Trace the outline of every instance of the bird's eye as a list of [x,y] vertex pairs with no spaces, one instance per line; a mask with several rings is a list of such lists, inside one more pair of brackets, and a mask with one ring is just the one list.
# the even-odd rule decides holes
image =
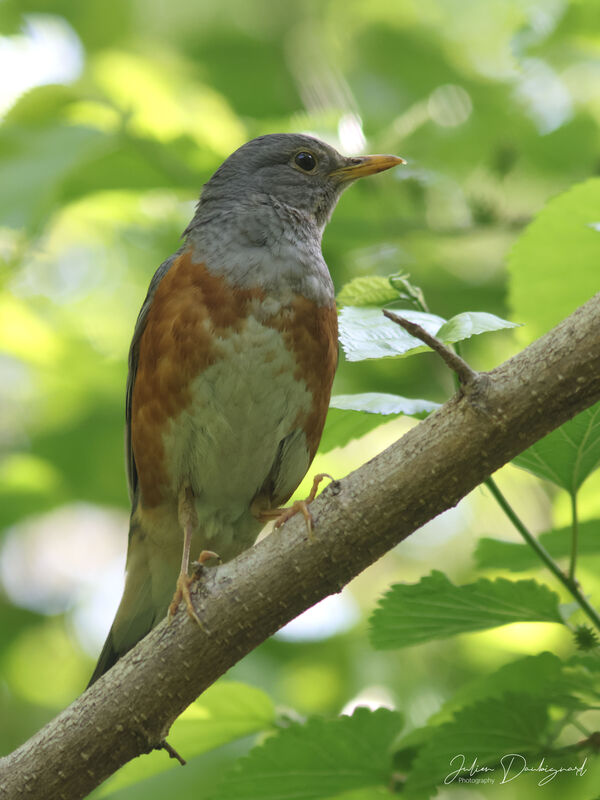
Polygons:
[[311,153],[302,151],[296,154],[294,161],[297,166],[304,171],[309,172],[315,168],[316,164],[316,159]]

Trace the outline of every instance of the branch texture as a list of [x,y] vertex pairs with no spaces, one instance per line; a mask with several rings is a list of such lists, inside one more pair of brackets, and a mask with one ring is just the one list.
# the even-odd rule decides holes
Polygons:
[[308,539],[304,520],[296,518],[227,565],[207,570],[194,591],[195,606],[207,630],[202,631],[180,612],[169,626],[163,622],[90,689],[16,751],[0,761],[0,798],[80,799],[129,760],[149,750],[165,737],[173,721],[197,696],[242,657],[295,616],[324,597],[339,590],[358,573],[429,520],[455,504],[492,473],[551,430],[600,399],[600,293],[545,336],[476,382],[476,391],[456,396],[369,463],[326,489],[312,507],[315,520],[314,542]]

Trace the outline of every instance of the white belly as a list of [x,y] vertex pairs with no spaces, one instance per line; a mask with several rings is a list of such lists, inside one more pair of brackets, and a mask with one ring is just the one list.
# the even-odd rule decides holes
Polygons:
[[[192,384],[190,405],[172,421],[164,438],[165,452],[173,482],[172,489],[175,496],[182,485],[190,484],[196,497],[202,540],[207,545],[214,536],[221,541],[221,550],[227,549],[229,538],[255,538],[257,531],[249,513],[250,504],[263,485],[276,459],[280,442],[298,428],[298,417],[310,409],[313,398],[304,383],[294,376],[296,364],[293,356],[285,346],[281,334],[250,316],[241,332],[230,334],[218,344],[223,358],[204,370]],[[300,433],[286,453],[284,483],[291,493],[308,469],[310,459],[304,435]],[[246,534],[241,531],[249,525],[254,529]],[[249,545],[239,541],[239,549]]]

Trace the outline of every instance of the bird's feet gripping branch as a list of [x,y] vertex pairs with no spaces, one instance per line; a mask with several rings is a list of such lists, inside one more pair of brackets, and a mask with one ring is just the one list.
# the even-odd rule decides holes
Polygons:
[[[182,599],[190,616],[204,631],[204,627],[194,608],[191,597],[190,588],[199,575],[198,569],[191,577],[188,571],[192,537],[198,525],[198,519],[191,487],[185,486],[180,491],[178,499],[178,518],[184,537],[181,568],[177,581],[174,595],[169,607],[169,618],[173,618]],[[305,499],[293,502],[289,507],[259,510],[251,509],[257,520],[264,524],[274,520],[274,528],[281,528],[289,519],[301,513],[305,521],[309,540],[314,542],[314,520],[308,506],[315,500],[320,483],[327,477],[332,483],[336,480],[328,473],[318,473],[314,477],[310,492]],[[221,560],[217,553],[204,549],[194,563],[199,568],[211,560]]]
[[258,510],[252,509],[253,513],[260,522],[265,523],[274,520],[274,528],[279,528],[283,525],[291,518],[299,513],[301,513],[305,520],[309,541],[314,541],[314,520],[308,506],[315,500],[320,483],[327,477],[332,483],[336,480],[327,473],[319,473],[314,476],[313,483],[310,493],[305,499],[293,502],[291,506],[283,508],[279,508]]

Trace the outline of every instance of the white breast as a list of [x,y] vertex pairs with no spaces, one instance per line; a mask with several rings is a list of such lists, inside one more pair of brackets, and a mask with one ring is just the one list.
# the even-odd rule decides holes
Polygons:
[[[232,333],[218,342],[222,358],[202,372],[194,381],[191,388],[192,402],[172,421],[163,439],[175,495],[182,484],[190,483],[196,497],[201,525],[232,525],[249,513],[249,506],[269,474],[277,455],[280,442],[296,429],[298,416],[311,408],[312,396],[303,382],[294,377],[296,365],[279,332],[260,323],[254,315],[250,315],[239,333]],[[303,434],[287,458],[286,465],[291,491],[299,483],[309,466],[309,454]]]

